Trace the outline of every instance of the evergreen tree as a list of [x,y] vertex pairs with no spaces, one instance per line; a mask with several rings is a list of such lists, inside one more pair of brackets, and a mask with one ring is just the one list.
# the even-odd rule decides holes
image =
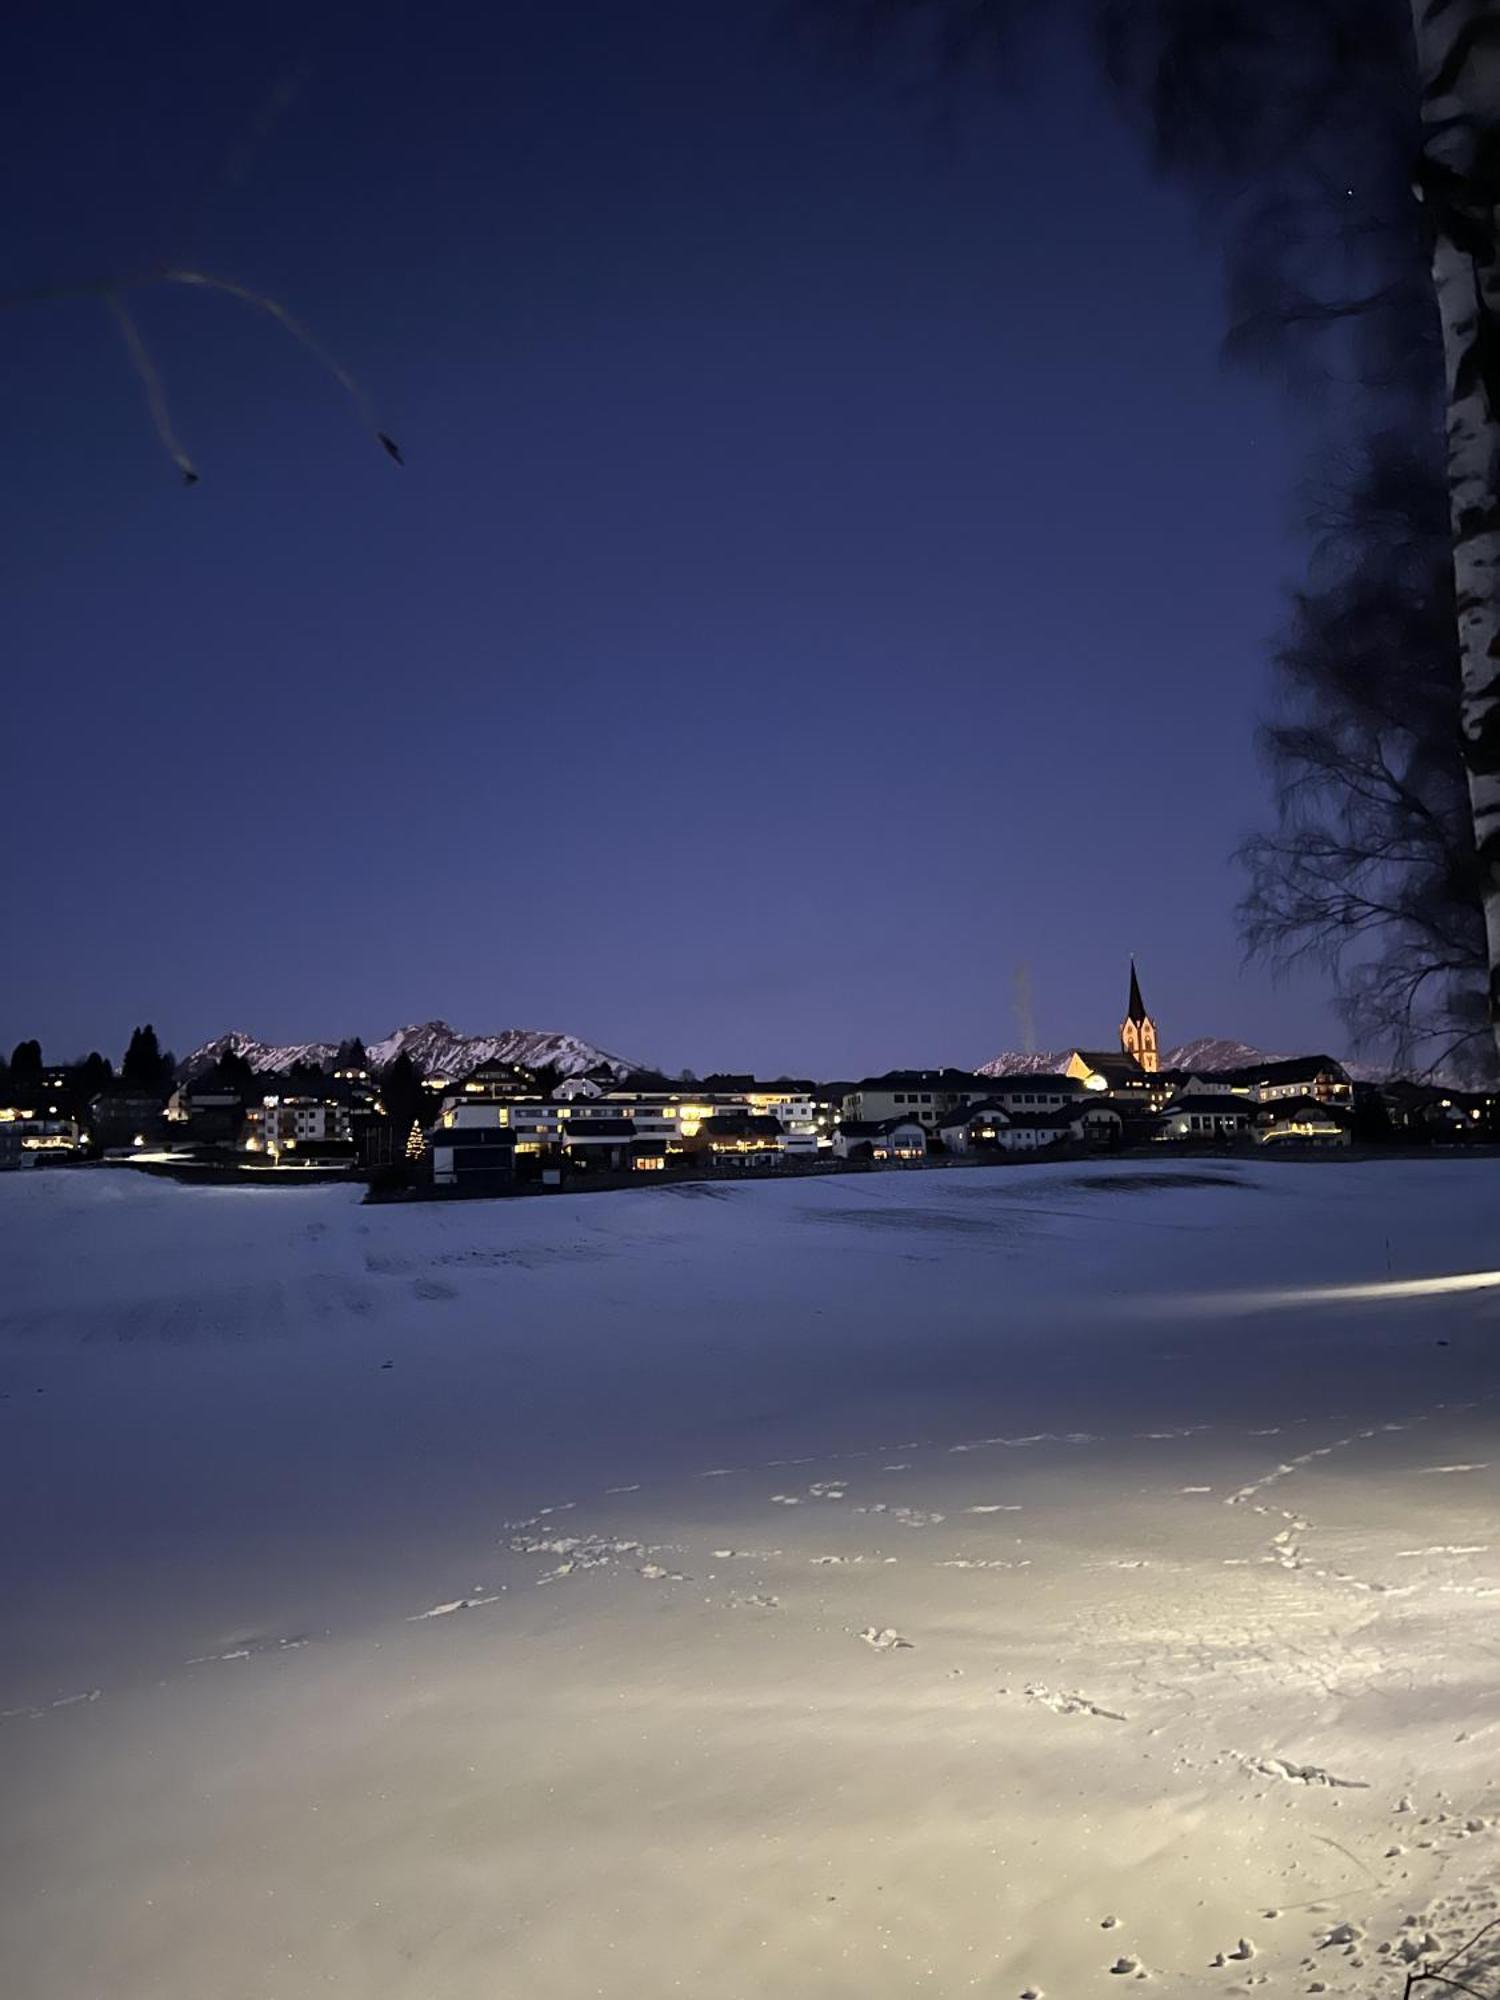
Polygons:
[[348,1037],[340,1043],[335,1057],[334,1066],[335,1071],[354,1070],[369,1072],[369,1061],[367,1051],[361,1037]]
[[161,1050],[154,1028],[150,1023],[134,1028],[121,1068],[121,1080],[130,1088],[145,1094],[165,1094],[171,1087],[173,1072],[173,1059]]
[[429,1112],[428,1093],[423,1089],[421,1074],[406,1051],[402,1050],[381,1077],[381,1092],[386,1114],[396,1132],[408,1134],[413,1124],[423,1125]]
[[535,1067],[532,1071],[532,1076],[536,1094],[543,1099],[550,1099],[560,1083],[564,1080],[563,1073],[556,1063],[546,1063]]
[[42,1078],[42,1055],[39,1040],[31,1039],[18,1043],[12,1053],[9,1066],[11,1087],[13,1091],[33,1091],[41,1086]]
[[91,1051],[79,1066],[77,1095],[84,1104],[104,1090],[113,1081],[113,1067],[108,1058],[97,1051]]
[[255,1073],[246,1057],[237,1050],[228,1049],[216,1066],[217,1074],[225,1089],[234,1091],[243,1097],[250,1097],[255,1083]]

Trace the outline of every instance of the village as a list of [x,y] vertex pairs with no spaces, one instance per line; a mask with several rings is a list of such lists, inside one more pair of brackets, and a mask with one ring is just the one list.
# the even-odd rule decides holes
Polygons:
[[180,1072],[158,1051],[152,1030],[138,1030],[117,1078],[102,1058],[49,1068],[35,1043],[18,1047],[0,1085],[0,1168],[124,1165],[181,1179],[273,1185],[343,1178],[366,1182],[375,1194],[444,1197],[632,1184],[649,1175],[673,1177],[1032,1161],[1101,1153],[1244,1149],[1294,1154],[1370,1147],[1493,1144],[1500,1135],[1500,1094],[1405,1078],[1368,1082],[1325,1053],[1195,1069],[1162,1064],[1159,1036],[1132,963],[1127,1006],[1114,1049],[1073,1048],[1042,1069],[1034,1058],[998,1059],[975,1070],[910,1068],[855,1080],[767,1079],[735,1074],[671,1078],[602,1061],[576,1073],[494,1058],[459,1074],[419,1071],[406,1054],[379,1070],[358,1040],[346,1041],[326,1065],[302,1060],[283,1072],[258,1072],[230,1046],[209,1063]]

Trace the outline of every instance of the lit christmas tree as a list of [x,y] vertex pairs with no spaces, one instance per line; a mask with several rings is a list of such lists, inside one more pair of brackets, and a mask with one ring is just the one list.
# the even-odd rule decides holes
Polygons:
[[413,1163],[420,1162],[426,1154],[427,1144],[419,1122],[414,1120],[407,1138],[405,1150],[406,1159]]

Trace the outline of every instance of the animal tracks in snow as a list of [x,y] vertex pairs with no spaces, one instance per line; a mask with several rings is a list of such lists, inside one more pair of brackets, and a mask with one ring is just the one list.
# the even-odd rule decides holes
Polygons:
[[913,1643],[892,1627],[877,1628],[869,1625],[856,1635],[867,1645],[877,1652],[886,1652],[903,1649],[908,1650],[913,1649]]
[[1280,1462],[1268,1472],[1226,1496],[1225,1504],[1231,1506],[1244,1505],[1283,1480],[1336,1453],[1382,1434],[1405,1430],[1406,1426],[1388,1424],[1363,1429]]
[[1338,1776],[1321,1766],[1273,1757],[1240,1756],[1239,1760],[1247,1771],[1257,1775],[1310,1786],[1320,1786],[1332,1789],[1369,1790],[1368,1781]]
[[1120,1712],[1106,1708],[1080,1693],[1055,1691],[1040,1683],[1029,1683],[1024,1690],[1026,1698],[1059,1715],[1072,1716],[1079,1715],[1121,1723],[1127,1722],[1128,1717]]
[[941,1524],[947,1517],[941,1512],[906,1506],[891,1506],[883,1501],[855,1507],[854,1512],[867,1515],[885,1515],[905,1526],[914,1529]]
[[1453,1557],[1490,1553],[1491,1544],[1435,1544],[1424,1547],[1403,1549],[1395,1552],[1397,1558],[1401,1559],[1446,1556]]
[[407,1623],[420,1623],[457,1614],[469,1610],[481,1608],[499,1602],[504,1586],[501,1591],[489,1594],[467,1596],[438,1603],[427,1610],[410,1616]]

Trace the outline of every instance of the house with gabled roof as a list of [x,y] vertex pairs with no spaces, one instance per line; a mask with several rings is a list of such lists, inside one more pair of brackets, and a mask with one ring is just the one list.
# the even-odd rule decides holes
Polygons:
[[845,1120],[835,1127],[832,1137],[832,1150],[835,1157],[847,1160],[867,1159],[880,1163],[912,1163],[926,1158],[928,1146],[927,1128],[915,1116],[901,1116],[883,1120]]
[[971,1102],[979,1102],[992,1094],[992,1079],[952,1068],[894,1071],[853,1084],[844,1094],[841,1109],[844,1122],[877,1123],[895,1119],[913,1119],[926,1129],[935,1133],[945,1116]]

